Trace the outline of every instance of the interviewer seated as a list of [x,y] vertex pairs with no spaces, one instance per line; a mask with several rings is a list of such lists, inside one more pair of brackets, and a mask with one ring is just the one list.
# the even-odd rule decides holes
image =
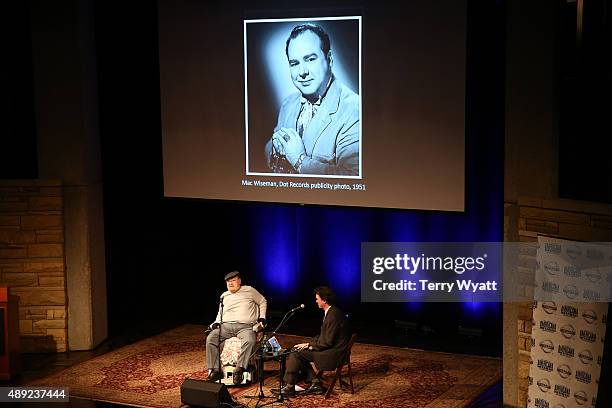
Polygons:
[[[206,340],[206,363],[209,370],[208,381],[213,382],[219,380],[222,376],[219,364],[219,351],[218,346],[223,344],[228,338],[237,337],[241,340],[241,348],[233,378],[233,383],[237,385],[243,382],[243,375],[248,365],[248,360],[253,352],[256,342],[256,334],[253,327],[258,324],[265,325],[267,301],[255,288],[242,284],[240,275],[238,271],[234,271],[225,275],[227,290],[221,295],[223,307],[219,306],[219,310],[216,319],[210,326],[211,331]],[[219,327],[221,320],[223,322],[221,327],[221,336],[219,344]]]
[[[289,397],[294,396],[296,392],[295,386],[300,378],[304,378],[306,382],[311,383],[310,387],[305,390],[304,394],[322,394],[324,390],[310,363],[313,362],[318,370],[335,370],[342,362],[345,356],[350,336],[349,326],[344,314],[335,304],[336,296],[332,289],[321,285],[314,290],[315,301],[318,308],[324,312],[320,333],[307,343],[296,344],[293,348],[298,351],[289,355],[286,366],[284,381],[287,385],[280,390],[283,395]],[[278,391],[273,389],[272,392]]]

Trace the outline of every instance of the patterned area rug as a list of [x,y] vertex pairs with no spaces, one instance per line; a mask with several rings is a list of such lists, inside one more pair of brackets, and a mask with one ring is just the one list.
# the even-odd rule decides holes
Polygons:
[[[463,407],[502,377],[502,362],[497,359],[440,353],[356,343],[351,355],[355,394],[351,394],[336,387],[329,400],[324,400],[323,396],[303,396],[290,399],[286,405],[292,408],[299,408],[428,407]],[[42,379],[31,382],[27,386],[70,386],[70,396],[137,406],[163,408],[178,408],[182,406],[180,399],[180,386],[186,378],[206,379],[204,327],[195,325],[186,325],[94,358]],[[255,407],[258,401],[245,396],[258,396],[258,386],[254,384],[248,387],[230,388],[231,394],[247,407]],[[278,385],[278,376],[273,362],[265,362],[266,379],[264,386],[264,395],[269,396],[272,388]],[[279,336],[279,340],[285,348],[305,340],[296,336]],[[267,406],[282,406],[280,403]]]

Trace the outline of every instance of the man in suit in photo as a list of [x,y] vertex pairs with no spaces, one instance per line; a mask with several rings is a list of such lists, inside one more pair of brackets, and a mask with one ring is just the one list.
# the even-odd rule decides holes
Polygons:
[[322,394],[324,390],[310,363],[314,363],[318,370],[335,370],[345,357],[350,335],[348,323],[343,312],[335,304],[336,298],[335,294],[329,287],[321,286],[314,290],[316,304],[324,313],[320,334],[311,339],[308,343],[297,344],[293,347],[298,352],[290,354],[287,360],[284,381],[286,385],[279,391],[285,396],[295,396],[295,386],[300,378],[304,378],[307,383],[311,383],[310,387],[305,390],[303,394]]
[[265,146],[265,155],[269,169],[277,173],[287,173],[333,175],[359,175],[360,155],[360,99],[358,95],[340,82],[332,73],[333,60],[329,35],[318,25],[309,23],[295,26],[286,42],[286,52],[293,84],[299,91],[289,96],[283,101],[274,133]]

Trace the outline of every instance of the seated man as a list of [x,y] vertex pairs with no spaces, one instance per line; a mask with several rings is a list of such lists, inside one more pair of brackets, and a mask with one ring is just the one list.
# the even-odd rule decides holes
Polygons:
[[323,393],[323,388],[309,362],[313,362],[318,370],[335,370],[345,356],[350,336],[348,325],[343,312],[335,304],[335,294],[329,287],[321,286],[314,289],[315,300],[318,307],[324,311],[324,316],[320,334],[307,343],[298,344],[294,347],[299,352],[290,354],[287,361],[284,379],[286,386],[281,389],[281,393],[286,396],[295,396],[295,386],[300,376],[305,376],[306,383],[311,381],[311,385],[303,394],[316,394]]
[[[243,374],[248,365],[248,360],[253,352],[256,341],[256,335],[254,326],[258,323],[265,325],[267,301],[257,290],[250,286],[241,285],[241,277],[237,270],[224,275],[228,290],[222,294],[218,313],[214,323],[210,325],[211,331],[206,340],[206,360],[209,371],[208,381],[213,382],[219,380],[222,376],[219,364],[219,344],[223,345],[224,341],[235,336],[241,340],[241,349],[233,379],[235,386],[243,382]],[[219,340],[219,332],[221,332],[221,337]]]

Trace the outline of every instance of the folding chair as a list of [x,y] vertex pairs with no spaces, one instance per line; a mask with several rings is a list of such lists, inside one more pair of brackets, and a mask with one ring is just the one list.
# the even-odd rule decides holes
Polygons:
[[[332,377],[331,381],[327,387],[327,391],[325,395],[325,399],[328,399],[337,381],[338,381],[341,389],[344,386],[348,388],[350,387],[350,393],[354,395],[354,391],[352,375],[350,358],[351,352],[352,347],[356,339],[357,335],[356,333],[353,333],[351,337],[347,346],[346,353],[345,357],[340,364],[336,369]],[[348,376],[350,383],[348,383],[342,379],[342,371],[345,366],[347,366]],[[323,382],[323,377],[324,371],[322,370],[317,373],[317,377]]]

